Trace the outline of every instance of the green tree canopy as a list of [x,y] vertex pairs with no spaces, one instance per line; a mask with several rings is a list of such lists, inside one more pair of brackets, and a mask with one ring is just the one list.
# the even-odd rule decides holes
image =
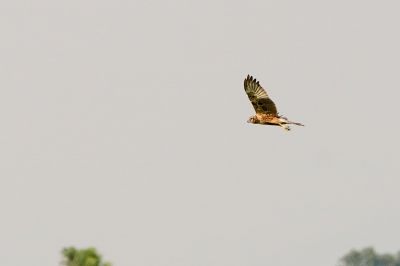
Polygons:
[[74,247],[69,247],[62,250],[62,254],[64,258],[63,263],[63,265],[68,266],[110,266],[112,265],[108,262],[103,262],[102,259],[101,255],[97,252],[95,248],[77,249]]
[[361,250],[360,251],[356,250],[351,251],[340,259],[339,266],[400,266],[400,251],[396,255],[388,254],[378,254],[372,247],[368,247]]

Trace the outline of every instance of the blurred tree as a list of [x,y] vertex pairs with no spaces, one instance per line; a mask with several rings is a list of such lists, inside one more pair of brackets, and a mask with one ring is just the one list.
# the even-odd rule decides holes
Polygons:
[[101,255],[97,252],[95,248],[79,249],[77,249],[73,247],[67,247],[69,248],[64,248],[62,251],[63,257],[64,255],[63,265],[68,266],[111,266],[111,263],[107,262],[103,262],[102,259]]
[[353,250],[341,258],[339,265],[342,266],[400,266],[400,252],[397,253],[397,255],[385,254],[377,254],[372,247],[368,247],[361,250],[362,251]]

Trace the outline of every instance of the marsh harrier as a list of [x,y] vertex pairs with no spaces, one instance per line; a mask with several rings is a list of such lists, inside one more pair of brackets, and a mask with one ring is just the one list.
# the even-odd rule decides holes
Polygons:
[[272,125],[279,126],[283,128],[288,131],[290,130],[289,124],[292,124],[300,126],[304,126],[303,124],[295,122],[290,121],[285,117],[279,115],[276,107],[274,103],[256,79],[249,75],[244,81],[244,87],[247,94],[255,110],[256,114],[253,116],[251,116],[247,122],[249,123],[267,125]]

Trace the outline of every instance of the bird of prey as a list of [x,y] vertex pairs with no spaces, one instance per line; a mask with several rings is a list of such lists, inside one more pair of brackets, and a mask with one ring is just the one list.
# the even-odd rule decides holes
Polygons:
[[256,79],[249,75],[248,75],[244,81],[244,88],[255,110],[256,114],[253,116],[251,116],[247,122],[249,123],[267,125],[272,125],[279,126],[283,128],[288,131],[290,130],[289,124],[292,124],[300,126],[304,126],[303,124],[295,122],[290,121],[285,117],[279,115],[276,107],[274,103]]

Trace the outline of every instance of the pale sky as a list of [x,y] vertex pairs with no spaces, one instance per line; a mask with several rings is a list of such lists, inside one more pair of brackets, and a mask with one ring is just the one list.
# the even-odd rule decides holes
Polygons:
[[[72,245],[78,247],[94,246],[116,266],[299,266],[335,265],[339,258],[353,248],[373,246],[380,252],[397,252],[400,248],[398,235],[400,222],[399,109],[400,68],[399,1],[293,1],[93,1],[5,1],[0,4],[0,163],[0,264],[10,266],[29,265],[48,266],[59,265],[61,248]],[[247,74],[255,76],[268,91],[282,115],[306,125],[287,132],[280,128],[247,124],[247,119],[254,111],[244,92],[243,81]]]

